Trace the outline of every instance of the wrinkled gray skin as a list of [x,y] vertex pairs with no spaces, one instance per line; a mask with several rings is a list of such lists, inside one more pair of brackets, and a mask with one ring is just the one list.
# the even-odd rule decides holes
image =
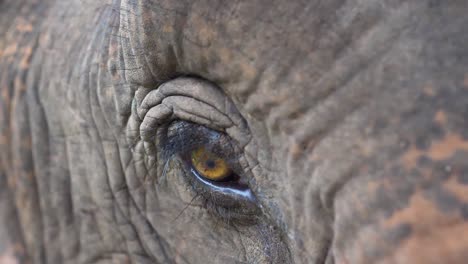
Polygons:
[[[360,0],[299,1],[125,0],[104,1],[86,0],[2,0],[0,4],[0,263],[465,263],[468,252],[468,4],[466,0],[440,1],[382,1]],[[163,157],[156,133],[168,123],[187,120],[226,134],[239,147],[242,174],[256,198],[254,221],[239,221],[216,214],[208,198],[202,200],[179,156]],[[235,202],[235,197],[221,202]]]

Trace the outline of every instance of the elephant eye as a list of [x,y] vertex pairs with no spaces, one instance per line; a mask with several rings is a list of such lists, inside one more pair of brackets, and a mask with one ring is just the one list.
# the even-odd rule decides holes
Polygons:
[[191,165],[202,177],[208,180],[215,181],[225,181],[230,179],[233,173],[226,161],[221,157],[211,152],[204,147],[200,147],[190,152],[192,153],[190,159]]
[[164,152],[165,160],[170,160],[174,157],[181,161],[187,183],[191,186],[196,195],[203,198],[206,203],[208,209],[224,218],[236,218],[245,220],[259,213],[259,206],[256,198],[249,185],[249,177],[239,162],[241,154],[229,137],[221,132],[213,130],[204,126],[184,121],[176,121],[167,127],[166,132],[161,133],[162,137],[160,140]]

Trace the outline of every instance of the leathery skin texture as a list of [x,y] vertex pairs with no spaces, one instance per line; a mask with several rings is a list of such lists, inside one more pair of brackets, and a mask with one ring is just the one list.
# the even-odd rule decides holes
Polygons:
[[[467,263],[468,255],[468,2],[463,0],[444,1],[424,0],[349,0],[309,1],[255,0],[251,1],[179,0],[0,0],[0,263],[442,263]],[[190,149],[202,145],[225,158],[244,185],[206,181],[190,167]]]

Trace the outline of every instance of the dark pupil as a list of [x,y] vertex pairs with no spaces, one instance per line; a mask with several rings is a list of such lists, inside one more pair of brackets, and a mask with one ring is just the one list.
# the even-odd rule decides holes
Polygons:
[[208,168],[212,169],[214,168],[216,164],[214,160],[207,160],[205,164]]

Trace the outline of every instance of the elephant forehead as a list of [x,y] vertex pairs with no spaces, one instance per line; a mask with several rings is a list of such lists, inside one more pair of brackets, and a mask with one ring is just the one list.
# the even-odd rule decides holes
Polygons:
[[[322,90],[330,89],[332,83],[346,78],[347,67],[358,63],[363,63],[364,57],[371,57],[388,46],[383,44],[394,38],[408,22],[408,10],[417,9],[417,6],[395,5],[365,2],[359,5],[340,1],[314,2],[303,3],[299,1],[258,1],[224,3],[213,1],[196,1],[189,4],[181,2],[175,3],[168,1],[143,1],[137,5],[125,0],[121,5],[121,32],[127,38],[123,43],[125,47],[144,49],[149,65],[142,65],[152,70],[145,73],[161,78],[171,70],[196,74],[218,82],[236,83],[234,90],[225,88],[243,102],[254,92],[261,87],[279,88],[283,87],[291,93],[291,87],[306,86],[309,91],[311,84],[321,81]],[[134,70],[127,73],[131,79],[141,83],[148,81],[143,70]],[[270,100],[277,100],[285,95],[285,91],[280,94],[276,91]],[[326,71],[335,73],[325,76]],[[296,91],[304,95],[303,91]]]
[[[440,20],[430,24],[428,19],[434,12],[422,3],[401,4],[362,2],[358,4],[336,1],[302,3],[293,1],[263,2],[259,1],[221,3],[209,1],[195,1],[191,5],[160,0],[157,4],[150,1],[143,1],[139,4],[133,4],[123,1],[121,5],[120,35],[129,38],[122,41],[124,50],[144,49],[144,56],[132,62],[137,54],[129,54],[126,58],[126,75],[131,82],[142,83],[167,79],[176,72],[195,74],[218,83],[237,103],[243,112],[255,118],[265,120],[273,127],[294,128],[301,116],[311,116],[309,109],[324,117],[317,105],[327,113],[334,111],[349,112],[349,106],[358,105],[383,90],[399,92],[409,86],[423,88],[431,72],[420,73],[417,79],[409,75],[425,62],[420,53],[426,44],[435,50],[439,44],[428,43],[420,34],[430,29],[455,26]],[[336,104],[321,105],[327,98],[329,102],[336,98]],[[422,22],[418,24],[411,20],[416,14]],[[341,90],[346,90],[341,97],[335,96]],[[402,80],[408,82],[402,87]],[[388,94],[387,101],[393,100]],[[387,111],[382,106],[380,111]]]

